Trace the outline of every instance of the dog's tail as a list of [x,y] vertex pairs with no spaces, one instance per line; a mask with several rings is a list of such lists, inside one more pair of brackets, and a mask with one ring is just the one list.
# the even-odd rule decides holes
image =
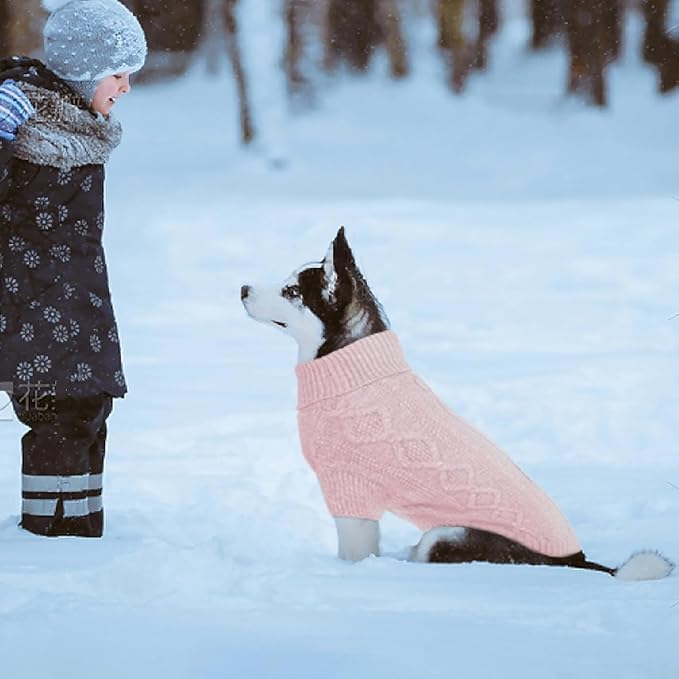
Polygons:
[[581,568],[605,572],[620,580],[633,581],[655,580],[665,578],[671,574],[675,565],[668,559],[656,551],[639,551],[631,555],[623,564],[616,568],[612,568],[583,559],[567,565],[577,568]]
[[566,556],[558,557],[545,555],[531,550],[515,541],[500,535],[479,529],[454,527],[437,527],[426,532],[418,544],[411,551],[411,560],[421,562],[444,563],[465,563],[479,561],[494,563],[544,565],[592,570],[606,573],[621,580],[636,581],[661,579],[670,575],[674,568],[674,563],[656,551],[638,551],[616,569],[588,560],[582,551]]

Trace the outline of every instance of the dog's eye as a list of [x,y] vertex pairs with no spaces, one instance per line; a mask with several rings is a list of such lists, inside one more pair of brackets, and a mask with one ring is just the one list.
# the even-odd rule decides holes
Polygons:
[[282,295],[287,299],[295,299],[300,297],[300,290],[298,285],[290,285],[285,287],[282,291]]

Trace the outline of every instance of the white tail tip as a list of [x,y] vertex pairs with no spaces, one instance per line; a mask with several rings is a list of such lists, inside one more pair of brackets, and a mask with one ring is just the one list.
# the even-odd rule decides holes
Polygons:
[[632,581],[655,580],[664,578],[670,575],[674,568],[674,564],[668,559],[656,552],[652,551],[642,551],[634,554],[616,570],[615,577],[621,580]]

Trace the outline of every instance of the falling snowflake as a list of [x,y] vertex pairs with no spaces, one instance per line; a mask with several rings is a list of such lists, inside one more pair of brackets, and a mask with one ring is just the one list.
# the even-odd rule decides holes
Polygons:
[[20,237],[16,236],[11,236],[8,241],[8,246],[11,252],[19,252],[23,251],[26,247],[26,241]]
[[80,326],[78,322],[70,318],[69,323],[70,333],[71,337],[75,337],[79,334],[80,330]]
[[24,261],[25,265],[29,268],[34,269],[40,264],[40,258],[38,254],[35,250],[28,250],[24,255]]
[[28,382],[32,377],[34,372],[32,364],[28,362],[20,362],[17,367],[16,372],[16,377],[20,380],[24,382]]
[[34,327],[32,323],[23,323],[20,330],[20,338],[24,341],[29,342],[33,341],[35,335],[34,331]]
[[36,217],[36,223],[39,229],[43,230],[43,231],[51,229],[53,225],[53,219],[50,213],[44,212],[40,212]]
[[45,355],[38,355],[34,358],[33,363],[35,370],[39,373],[46,373],[51,369],[52,365],[51,361],[49,357]]
[[13,277],[5,277],[5,286],[8,291],[12,293],[17,293],[19,289],[18,281]]
[[53,324],[58,323],[61,319],[61,314],[58,310],[51,306],[49,306],[44,309],[43,314],[43,318],[48,322]]
[[68,217],[69,212],[67,207],[61,204],[58,208],[58,218],[60,223],[61,223],[65,222]]
[[55,340],[60,343],[64,343],[68,341],[69,337],[69,333],[67,328],[63,325],[58,325],[53,328],[52,335]]
[[35,208],[39,209],[43,209],[49,206],[49,198],[44,196],[42,196],[35,199],[34,204]]
[[98,335],[94,334],[90,336],[89,341],[91,349],[96,353],[100,352],[102,347],[102,343],[100,338]]

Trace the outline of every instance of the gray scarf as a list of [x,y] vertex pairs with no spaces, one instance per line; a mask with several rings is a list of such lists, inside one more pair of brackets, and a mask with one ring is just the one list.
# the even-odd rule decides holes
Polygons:
[[51,166],[64,170],[91,164],[99,165],[107,162],[112,151],[119,145],[122,135],[122,129],[120,123],[110,115],[108,117],[85,110],[68,101],[63,94],[23,82],[19,85],[36,109],[36,115],[18,129],[14,146],[14,155],[18,158],[39,165]]

